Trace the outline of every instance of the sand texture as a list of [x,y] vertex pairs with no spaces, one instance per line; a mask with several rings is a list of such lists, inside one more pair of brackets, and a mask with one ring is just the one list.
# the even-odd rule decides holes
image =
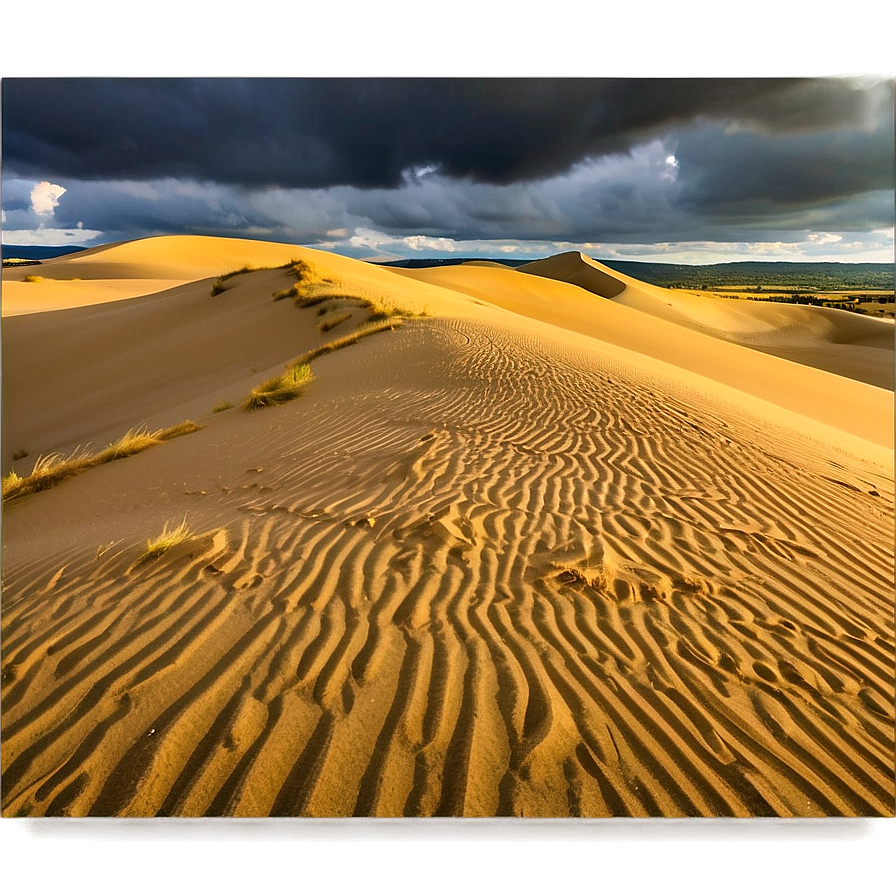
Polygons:
[[[284,269],[243,273],[212,297],[212,279],[251,260],[243,243],[186,236],[119,245],[68,261],[89,278],[179,281],[147,296],[68,307],[48,290],[48,310],[3,317],[3,469],[26,477],[38,455],[101,448],[136,426],[168,427],[190,418],[203,428],[3,504],[2,803],[4,816],[887,816],[894,812],[894,573],[893,392],[874,382],[893,375],[892,324],[824,309],[715,305],[618,277],[578,255],[559,256],[516,271],[488,265],[394,271],[297,247],[257,263],[305,259],[328,284],[331,305],[355,296],[422,313],[310,361],[313,377],[293,401],[247,413],[241,400],[294,359],[358,328],[371,312],[359,307],[323,333],[319,308],[271,298],[295,279]],[[166,553],[146,559],[147,540],[185,520],[191,534]],[[803,363],[769,352],[776,342],[813,359]]]

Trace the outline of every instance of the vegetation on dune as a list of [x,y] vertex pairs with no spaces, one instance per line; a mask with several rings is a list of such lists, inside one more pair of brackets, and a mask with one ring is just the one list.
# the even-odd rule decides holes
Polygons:
[[322,308],[317,325],[318,329],[322,332],[328,332],[348,320],[354,312],[352,309],[346,309],[339,307],[333,307],[331,308]]
[[71,477],[94,467],[141,452],[153,446],[180,436],[194,432],[202,428],[191,421],[185,421],[175,426],[150,432],[144,427],[133,429],[98,453],[92,454],[79,448],[66,457],[59,452],[38,457],[30,474],[21,476],[13,471],[2,479],[2,497],[4,501],[17,497],[45,490]]
[[45,282],[46,278],[42,276],[38,275],[28,275],[24,277],[22,282],[29,283],[38,283]]
[[192,537],[192,533],[186,524],[186,517],[176,528],[169,528],[170,524],[166,522],[159,536],[153,539],[148,539],[145,551],[139,558],[139,562],[144,563],[158,558],[166,553],[174,547]]
[[211,413],[220,413],[233,407],[232,403],[225,399],[216,404],[213,408]]
[[263,269],[247,264],[242,267],[231,271],[218,277],[218,279],[212,284],[211,291],[211,296],[216,296],[223,292],[226,288],[224,284],[230,279],[241,274],[257,271]]
[[311,362],[321,356],[355,343],[364,337],[400,326],[405,318],[425,316],[389,302],[384,298],[374,298],[347,291],[339,280],[306,261],[295,261],[283,267],[292,272],[297,279],[291,287],[272,293],[275,301],[292,298],[296,307],[305,308],[319,306],[317,326],[321,333],[326,332],[349,320],[357,310],[368,312],[365,320],[352,332],[323,344],[305,353],[291,362],[285,373],[270,379],[252,390],[245,400],[243,406],[245,410],[253,410],[289,401],[301,394],[305,386],[313,377],[310,370]]
[[292,400],[300,395],[306,385],[314,378],[309,363],[300,362],[294,362],[285,373],[268,380],[252,390],[244,403],[244,410],[253,410],[287,402]]

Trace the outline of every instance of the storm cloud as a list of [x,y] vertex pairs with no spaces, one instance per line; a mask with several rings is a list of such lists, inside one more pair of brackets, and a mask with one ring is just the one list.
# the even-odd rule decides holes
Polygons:
[[348,185],[364,188],[397,186],[414,169],[434,169],[449,177],[499,185],[560,174],[581,160],[623,152],[670,128],[703,119],[766,132],[792,134],[847,127],[863,128],[879,113],[880,91],[870,91],[847,79],[781,80],[587,79],[86,79],[10,79],[3,82],[3,144],[7,164],[23,175],[52,170],[56,176],[92,179],[182,177],[253,186],[320,187]]
[[[325,246],[350,253],[365,246],[404,246],[412,251],[485,242],[533,246],[696,243],[803,244],[811,249],[871,244],[893,226],[893,81],[850,79],[78,79],[3,79],[4,227],[24,232],[44,225],[28,198],[35,184],[46,181],[56,187],[55,224],[62,229],[88,226],[108,240],[171,232],[247,236]],[[853,231],[867,234],[858,242],[843,235]]]

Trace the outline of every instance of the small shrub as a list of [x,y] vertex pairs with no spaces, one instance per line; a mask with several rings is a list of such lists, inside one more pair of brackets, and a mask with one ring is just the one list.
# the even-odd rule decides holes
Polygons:
[[46,278],[42,276],[38,275],[29,275],[23,278],[23,282],[30,283],[38,283],[45,282]]
[[169,529],[169,523],[165,523],[162,532],[154,539],[148,539],[146,549],[139,559],[141,563],[148,562],[162,556],[174,547],[189,539],[193,535],[186,524],[186,517],[177,528]]
[[212,413],[219,413],[229,409],[233,407],[232,403],[231,403],[225,399],[216,404],[212,410]]

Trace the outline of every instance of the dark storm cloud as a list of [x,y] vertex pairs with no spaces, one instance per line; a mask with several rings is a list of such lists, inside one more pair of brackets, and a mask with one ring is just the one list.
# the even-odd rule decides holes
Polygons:
[[892,112],[873,129],[833,130],[817,134],[784,135],[772,140],[750,132],[726,133],[718,126],[684,133],[677,142],[676,152],[683,186],[681,200],[684,207],[703,214],[752,216],[776,214],[787,208],[841,200],[851,196],[894,188],[894,139]]
[[[582,159],[622,152],[670,128],[705,119],[781,134],[864,126],[874,110],[868,98],[881,92],[860,89],[848,79],[774,80],[578,79],[183,79],[5,79],[2,86],[4,166],[15,174],[93,179],[173,177],[247,186],[320,187],[348,185],[364,188],[399,186],[412,169],[435,165],[441,175],[495,185],[561,174]],[[892,84],[885,87],[892,121]]]

